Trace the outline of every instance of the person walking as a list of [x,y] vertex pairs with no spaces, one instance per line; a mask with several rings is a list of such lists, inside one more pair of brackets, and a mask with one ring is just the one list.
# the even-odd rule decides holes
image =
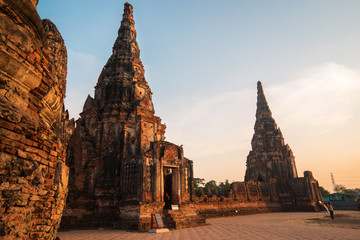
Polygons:
[[331,219],[335,220],[334,219],[334,216],[333,207],[330,201],[328,204],[328,210],[330,214]]

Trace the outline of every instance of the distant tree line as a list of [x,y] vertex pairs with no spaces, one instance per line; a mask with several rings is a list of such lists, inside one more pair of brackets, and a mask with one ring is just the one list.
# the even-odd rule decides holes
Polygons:
[[[335,193],[339,193],[351,195],[358,195],[360,191],[360,188],[356,188],[350,189],[346,188],[344,185],[338,184],[340,185],[335,185],[334,190]],[[319,188],[322,196],[326,196],[326,195],[330,194],[330,192],[321,186]]]
[[217,196],[229,196],[231,184],[226,178],[225,182],[220,182],[218,185],[215,180],[211,180],[207,182],[206,183],[204,178],[194,178],[194,186],[195,194],[196,196],[200,196],[204,194],[208,196],[216,195]]
[[337,193],[340,193],[352,195],[358,195],[359,191],[360,193],[360,188],[349,189],[347,188],[343,185],[335,185],[334,191]]
[[[230,183],[227,178],[224,182],[220,182],[218,185],[215,180],[211,180],[207,182],[206,183],[204,178],[194,178],[194,187],[195,195],[199,197],[200,196],[204,194],[208,196],[216,195],[217,196],[228,196],[230,192],[231,183]],[[343,185],[339,184],[340,185],[335,185],[334,189],[335,193],[339,193],[353,195],[358,195],[360,191],[360,188],[355,188],[351,189],[347,188]],[[319,189],[322,197],[330,194],[330,191],[326,190],[324,187],[320,186]]]

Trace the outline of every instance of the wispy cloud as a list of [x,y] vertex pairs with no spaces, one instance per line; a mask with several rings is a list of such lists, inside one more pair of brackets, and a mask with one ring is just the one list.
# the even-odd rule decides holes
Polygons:
[[306,126],[311,132],[312,130],[328,132],[336,128],[347,124],[358,110],[360,95],[360,72],[356,70],[331,62],[329,62],[305,71],[299,79],[283,83],[279,85],[269,86],[266,90],[267,96],[272,105],[271,108],[276,116],[285,124],[294,130],[300,126]]
[[[240,91],[225,92],[212,96],[192,96],[175,98],[169,102],[156,104],[157,113],[168,125],[166,136],[168,140],[184,146],[186,156],[194,160],[196,176],[220,181],[226,178],[239,180],[243,179],[245,168],[246,157],[250,149],[250,145],[255,119],[256,85],[254,81],[254,88]],[[330,62],[304,71],[300,78],[272,85],[263,81],[264,90],[275,119],[283,131],[285,138],[289,137],[291,147],[300,150],[307,150],[307,152],[294,152],[295,156],[300,156],[297,161],[300,176],[303,169],[317,168],[312,161],[314,156],[319,156],[323,154],[324,148],[313,148],[321,143],[328,141],[313,135],[327,134],[326,138],[337,138],[339,133],[337,129],[341,129],[351,122],[360,122],[360,103],[360,72],[356,70],[334,63]],[[327,151],[352,153],[348,149],[340,148],[325,150]],[[354,136],[349,136],[348,141],[353,141],[360,132],[358,126],[354,130]],[[324,160],[319,159],[319,164],[324,166]],[[301,138],[307,141],[297,141]],[[299,146],[303,143],[307,146]]]
[[360,177],[356,180],[349,180],[349,176],[358,176],[357,171],[360,167],[360,151],[358,145],[358,137],[360,133],[360,70],[351,68],[333,62],[329,62],[304,71],[301,77],[295,80],[272,86],[265,90],[275,118],[283,131],[285,138],[293,149],[296,159],[299,175],[305,170],[312,170],[322,186],[331,189],[330,171],[336,174],[339,183],[352,187],[357,187]]

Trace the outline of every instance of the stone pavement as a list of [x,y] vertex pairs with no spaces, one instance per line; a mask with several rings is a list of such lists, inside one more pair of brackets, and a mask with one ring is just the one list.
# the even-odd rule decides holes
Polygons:
[[[272,213],[211,219],[207,219],[208,226],[197,227],[179,230],[174,230],[167,233],[156,234],[152,233],[148,233],[130,232],[118,230],[90,230],[62,232],[58,233],[60,240],[106,240],[129,239],[167,239],[176,240],[189,239],[193,240],[224,239],[307,239],[311,240],[318,239],[360,239],[360,211],[336,211],[335,216],[340,215],[333,222],[327,218],[328,213],[324,212],[316,213],[311,213],[307,212],[303,213]],[[342,216],[348,217],[347,225],[342,224],[338,225],[336,221],[340,221]],[[322,224],[313,223],[320,219]]]

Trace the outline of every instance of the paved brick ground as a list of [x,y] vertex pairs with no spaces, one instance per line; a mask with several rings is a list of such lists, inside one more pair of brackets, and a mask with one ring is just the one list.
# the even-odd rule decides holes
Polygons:
[[[360,216],[360,211],[336,211],[336,214],[349,216],[345,222],[340,223],[340,217],[332,221],[324,217],[328,215],[326,212],[316,213],[273,213],[211,219],[206,220],[209,225],[200,227],[177,230],[159,234],[149,233],[130,232],[118,230],[89,230],[81,231],[59,232],[60,240],[90,240],[94,239],[99,240],[136,239],[168,239],[175,240],[190,239],[192,240],[225,239],[307,239],[311,240],[318,239],[360,239],[360,226],[359,222]],[[322,223],[317,223],[316,219],[320,219]],[[307,219],[315,219],[314,221]]]

